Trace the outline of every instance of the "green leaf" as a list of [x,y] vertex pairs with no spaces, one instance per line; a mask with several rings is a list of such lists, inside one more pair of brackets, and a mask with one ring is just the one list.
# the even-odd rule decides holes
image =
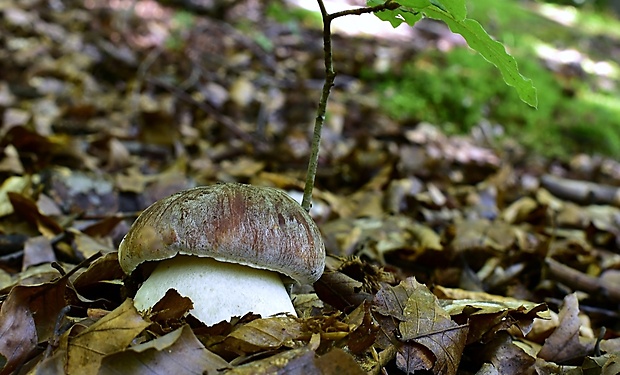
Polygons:
[[399,26],[405,21],[399,16],[401,11],[397,10],[384,10],[386,11],[377,12],[376,11],[375,16],[384,21],[390,22],[390,23],[394,29]]
[[[374,12],[375,16],[384,21],[390,22],[391,26],[395,28],[399,26],[404,22],[411,26],[412,26],[424,16],[419,12],[414,9],[406,8],[402,6],[394,10],[385,10],[378,12]],[[430,0],[406,0],[405,2],[413,4],[428,4],[425,6],[430,6]],[[386,1],[380,0],[367,0],[367,6],[376,6],[384,3]]]
[[467,15],[466,5],[464,0],[442,0],[441,2],[437,0],[429,0],[432,4],[441,10],[452,15],[456,20],[461,21],[465,19]]
[[409,7],[417,10],[425,8],[431,5],[436,0],[401,0],[397,2],[403,7]]
[[428,17],[444,21],[449,27],[451,31],[462,35],[465,39],[470,47],[477,51],[488,61],[497,67],[500,71],[505,82],[516,89],[521,100],[533,107],[537,108],[537,97],[536,90],[531,80],[526,78],[519,73],[517,64],[514,58],[506,52],[505,47],[499,42],[492,39],[477,21],[470,19],[459,20],[452,14],[430,6],[423,11]]
[[[402,6],[395,10],[385,10],[378,12],[374,12],[375,16],[384,21],[390,22],[391,26],[395,28],[399,26],[404,22],[410,26],[414,26],[416,22],[424,16],[413,7],[411,8]],[[404,0],[408,4],[414,4],[425,5],[419,8],[423,8],[431,5],[431,0]],[[367,6],[377,6],[386,2],[383,0],[367,0]],[[400,5],[403,2],[399,2]]]
[[[400,8],[393,10],[387,10],[374,13],[379,18],[390,23],[394,28],[405,22],[411,27],[422,18],[422,13],[428,17],[444,21],[449,27],[451,31],[462,35],[470,47],[477,51],[488,61],[499,69],[505,82],[516,89],[521,100],[533,107],[537,108],[537,94],[531,80],[526,78],[519,73],[516,61],[505,49],[501,43],[492,39],[477,21],[466,18],[467,13],[465,4],[465,0],[399,0]],[[385,0],[367,0],[367,6],[373,6],[384,4]]]

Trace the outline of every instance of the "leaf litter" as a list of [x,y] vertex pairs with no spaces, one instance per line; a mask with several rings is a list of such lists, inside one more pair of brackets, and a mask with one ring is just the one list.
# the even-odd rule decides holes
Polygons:
[[[507,151],[473,137],[447,137],[435,125],[398,123],[382,113],[361,76],[360,67],[378,55],[393,54],[396,66],[420,46],[378,39],[372,48],[367,39],[335,34],[340,78],[331,100],[312,214],[321,227],[329,255],[325,274],[314,286],[295,286],[292,297],[300,317],[245,315],[207,328],[190,315],[191,301],[172,290],[149,313],[139,314],[130,302],[137,285],[123,274],[116,257],[116,246],[139,212],[151,203],[183,188],[220,181],[236,181],[277,187],[300,195],[308,152],[307,141],[322,72],[316,66],[322,59],[321,36],[312,29],[297,29],[265,19],[265,10],[249,3],[235,6],[227,16],[207,7],[182,21],[182,11],[148,0],[109,3],[71,2],[53,5],[38,0],[0,4],[3,71],[9,73],[0,82],[1,125],[0,130],[0,373],[227,373],[236,374],[289,373],[317,374],[404,373],[463,374],[467,373],[518,374],[587,370],[596,374],[617,374],[620,349],[618,318],[618,206],[614,198],[620,179],[620,164],[613,160],[580,155],[567,162],[543,160],[518,148]],[[236,11],[251,16],[259,35],[272,43],[272,49],[234,25]],[[415,38],[431,43],[452,43],[446,31],[435,41],[414,30]]]

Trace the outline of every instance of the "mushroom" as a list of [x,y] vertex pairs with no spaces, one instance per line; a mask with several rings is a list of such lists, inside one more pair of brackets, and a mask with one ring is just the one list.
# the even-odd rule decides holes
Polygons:
[[[120,244],[118,256],[121,267],[125,273],[131,274],[139,268],[143,270],[154,269],[135,294],[134,304],[139,311],[149,311],[171,288],[192,300],[193,308],[190,313],[205,324],[210,325],[252,312],[264,317],[280,313],[296,314],[285,284],[294,281],[304,284],[314,283],[322,274],[325,263],[325,249],[319,229],[306,211],[292,198],[280,190],[235,183],[224,183],[182,191],[154,203],[138,217]],[[152,268],[145,266],[157,262]]]

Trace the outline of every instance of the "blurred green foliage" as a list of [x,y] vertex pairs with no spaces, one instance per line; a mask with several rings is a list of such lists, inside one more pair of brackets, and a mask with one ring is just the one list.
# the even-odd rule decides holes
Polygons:
[[188,33],[195,23],[195,15],[189,11],[183,10],[175,10],[172,17],[170,27],[170,34],[165,42],[165,47],[169,50],[182,50],[185,46],[186,33]]
[[285,2],[277,1],[271,1],[267,4],[266,11],[267,17],[279,23],[288,25],[293,28],[297,28],[300,24],[305,27],[322,28],[322,18],[320,12],[314,11],[309,10],[292,6]]
[[[565,157],[578,152],[597,153],[620,157],[620,100],[617,89],[606,92],[598,87],[593,78],[582,72],[575,75],[551,72],[536,53],[536,46],[544,44],[577,49],[585,55],[599,56],[601,51],[583,49],[589,37],[601,31],[596,26],[604,18],[600,14],[585,12],[579,14],[580,27],[567,27],[546,18],[519,2],[508,0],[478,0],[467,2],[471,17],[480,21],[483,26],[506,44],[517,61],[523,75],[532,79],[538,91],[538,111],[530,108],[522,103],[514,91],[505,85],[496,69],[471,50],[461,47],[445,52],[434,50],[424,51],[398,68],[385,73],[377,73],[368,68],[363,71],[363,78],[374,84],[381,98],[381,107],[395,120],[414,123],[425,121],[441,126],[448,133],[464,133],[486,120],[504,127],[506,136],[517,140],[529,149],[546,156]],[[606,19],[609,26],[614,21]]]
[[532,109],[520,101],[516,92],[504,84],[497,70],[478,55],[466,48],[456,48],[449,52],[427,51],[414,60],[406,63],[398,73],[390,72],[378,74],[366,69],[363,74],[364,79],[375,84],[382,98],[381,106],[394,119],[404,122],[426,121],[440,126],[449,133],[464,133],[486,120],[502,125],[506,132],[506,136],[520,140],[527,147],[547,156],[567,156],[577,152],[596,152],[616,156],[620,155],[620,106],[615,111],[613,104],[607,107],[600,105],[600,100],[591,100],[581,97],[584,83],[563,84],[537,59],[516,59],[521,63],[519,67],[523,74],[533,80],[538,90],[539,102],[538,110]]

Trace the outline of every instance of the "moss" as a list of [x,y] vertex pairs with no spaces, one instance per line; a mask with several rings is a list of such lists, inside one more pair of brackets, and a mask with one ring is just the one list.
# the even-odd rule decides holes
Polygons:
[[541,64],[539,60],[520,58],[520,71],[535,82],[539,97],[539,109],[535,110],[522,103],[513,89],[505,85],[498,71],[469,49],[457,48],[448,53],[434,51],[426,52],[414,61],[407,62],[398,73],[376,74],[365,70],[364,77],[374,83],[381,96],[381,108],[397,121],[408,122],[427,121],[442,126],[445,131],[455,133],[465,133],[485,119],[504,126],[507,136],[517,139],[528,148],[548,156],[568,156],[576,152],[595,152],[615,156],[620,154],[620,125],[616,120],[620,114],[613,110],[619,107],[600,97],[588,100],[583,93],[587,92],[587,85],[576,80],[563,82]]

